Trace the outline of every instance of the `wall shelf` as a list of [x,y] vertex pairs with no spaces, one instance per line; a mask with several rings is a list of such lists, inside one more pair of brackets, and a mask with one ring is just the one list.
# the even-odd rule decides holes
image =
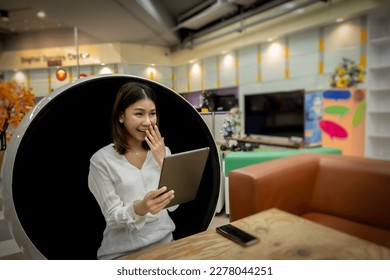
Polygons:
[[383,65],[371,66],[367,69],[370,70],[379,71],[383,71],[390,70],[390,64],[386,65]]
[[371,90],[370,88],[370,93],[377,94],[388,94],[386,93],[390,92],[390,88],[372,88]]
[[383,37],[375,39],[371,39],[370,42],[372,44],[386,44],[390,43],[390,36],[385,36],[387,37]]
[[368,42],[367,46],[368,54],[367,81],[368,89],[366,118],[366,134],[365,155],[368,157],[390,160],[390,77],[390,7],[377,9],[368,14]]
[[390,114],[390,112],[388,111],[383,111],[385,110],[381,111],[377,110],[378,111],[368,111],[369,114]]
[[369,134],[368,137],[377,138],[389,138],[390,140],[390,134]]

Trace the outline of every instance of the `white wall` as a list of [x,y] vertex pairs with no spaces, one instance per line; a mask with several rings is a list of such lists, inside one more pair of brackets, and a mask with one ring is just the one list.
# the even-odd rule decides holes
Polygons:
[[[344,22],[320,27],[316,27],[276,39],[271,42],[266,42],[242,47],[234,50],[226,48],[223,52],[173,67],[168,65],[135,64],[130,62],[123,62],[115,65],[99,66],[82,66],[79,71],[91,75],[103,73],[124,73],[152,79],[169,87],[180,93],[235,86],[239,86],[239,102],[243,95],[252,93],[303,88],[310,90],[323,89],[328,87],[328,81],[336,65],[345,57],[359,62],[363,50],[360,33],[362,28],[362,24],[366,19],[360,16]],[[76,67],[67,67],[70,77],[64,82],[58,81],[55,77],[55,69],[36,69],[25,71],[26,79],[30,84],[37,96],[42,96],[66,83],[77,78]],[[13,79],[17,72],[5,72],[6,79]],[[323,73],[319,72],[319,61],[323,61]],[[319,48],[319,41],[323,39],[323,52]],[[123,48],[127,54],[130,47],[126,45]],[[167,61],[160,47],[159,54],[164,56],[164,61]],[[288,76],[285,75],[288,68]]]
[[204,89],[212,89],[217,88],[218,84],[217,83],[218,78],[217,71],[217,65],[218,63],[217,56],[211,56],[213,57],[209,57],[202,60],[203,69],[203,73]]
[[[181,92],[187,92],[187,84],[199,84],[199,78],[205,89],[211,89],[232,86],[238,81],[240,99],[245,94],[302,88],[309,90],[325,89],[329,87],[329,79],[335,68],[341,62],[343,57],[351,59],[359,64],[363,49],[361,39],[361,22],[365,18],[359,17],[351,20],[322,27],[317,27],[290,35],[268,42],[244,47],[235,51],[231,50],[224,54],[219,54],[209,57],[200,60],[202,76],[186,75],[191,63],[180,65],[174,68],[176,78],[176,91]],[[323,40],[323,48],[320,52],[320,40]],[[320,74],[320,62],[323,62],[323,70]],[[288,76],[285,75],[288,68]]]

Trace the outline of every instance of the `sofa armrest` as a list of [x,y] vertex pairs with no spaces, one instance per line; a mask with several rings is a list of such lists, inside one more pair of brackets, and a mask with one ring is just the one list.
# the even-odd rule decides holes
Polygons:
[[229,174],[229,191],[230,213],[230,220],[233,221],[273,207],[299,215],[303,214],[309,211],[309,202],[312,192],[318,167],[318,155],[308,153],[303,156],[296,155],[263,163],[256,164],[231,171]]

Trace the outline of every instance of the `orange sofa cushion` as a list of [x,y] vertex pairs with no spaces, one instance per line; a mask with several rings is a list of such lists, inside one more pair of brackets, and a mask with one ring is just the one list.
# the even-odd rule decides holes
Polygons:
[[311,199],[310,204],[314,211],[333,215],[360,223],[364,223],[383,228],[390,229],[390,164],[380,164],[376,161],[363,158],[351,158],[343,156],[343,158],[333,157],[321,157],[318,162],[319,166]]
[[341,231],[355,236],[375,243],[390,248],[390,231],[383,229],[355,222],[349,220],[334,216],[328,215],[321,213],[307,213],[301,216],[304,218]]

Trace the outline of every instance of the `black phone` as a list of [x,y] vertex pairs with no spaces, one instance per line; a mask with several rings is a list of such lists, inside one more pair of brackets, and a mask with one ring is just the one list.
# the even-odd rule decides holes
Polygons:
[[227,225],[220,226],[216,228],[216,231],[222,235],[241,245],[246,247],[255,244],[259,242],[260,240],[259,238],[248,233],[243,230],[236,227],[230,224],[225,224]]

